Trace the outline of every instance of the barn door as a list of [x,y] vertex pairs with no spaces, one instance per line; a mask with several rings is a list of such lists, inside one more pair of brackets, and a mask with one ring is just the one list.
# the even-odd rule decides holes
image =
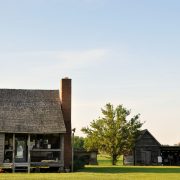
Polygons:
[[141,151],[141,156],[143,164],[146,165],[150,165],[151,163],[151,151],[143,151],[142,153]]
[[150,165],[151,163],[151,151],[145,151],[146,161],[145,159],[146,162],[145,163],[146,165]]

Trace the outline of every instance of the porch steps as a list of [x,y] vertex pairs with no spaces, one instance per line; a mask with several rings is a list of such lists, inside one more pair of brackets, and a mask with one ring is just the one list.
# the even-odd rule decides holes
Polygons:
[[28,167],[15,167],[14,170],[14,172],[28,172]]
[[14,172],[28,172],[28,163],[15,163],[14,166]]

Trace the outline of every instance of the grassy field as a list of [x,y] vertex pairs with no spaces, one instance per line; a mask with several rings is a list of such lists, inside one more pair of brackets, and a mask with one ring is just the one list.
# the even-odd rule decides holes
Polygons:
[[131,166],[122,166],[122,158],[119,158],[118,165],[116,166],[111,166],[111,161],[109,157],[105,155],[99,155],[98,158],[99,165],[97,166],[87,166],[83,169],[78,172],[72,173],[40,173],[28,174],[18,173],[12,174],[5,173],[0,174],[0,180],[59,180],[111,180],[180,180],[180,167],[176,167],[154,166],[135,166],[137,167]]
[[[99,154],[98,157],[98,164],[101,166],[111,166],[112,162],[112,161],[110,157],[110,156],[103,154]],[[122,167],[123,163],[123,157],[121,156],[118,160],[117,165],[121,165]]]
[[53,173],[49,174],[44,173],[38,174],[17,174],[19,173],[13,174],[0,174],[0,179],[3,180],[54,180],[59,179],[66,180],[70,179],[71,180],[114,180],[118,179],[127,180],[180,180],[180,168],[178,167],[132,167],[114,166],[116,167],[108,166],[87,166],[87,167],[79,172],[73,173],[58,173],[60,174]]

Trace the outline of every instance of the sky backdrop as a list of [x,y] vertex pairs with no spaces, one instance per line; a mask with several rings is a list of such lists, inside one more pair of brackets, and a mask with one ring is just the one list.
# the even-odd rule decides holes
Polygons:
[[180,9],[180,0],[174,0],[89,0],[0,0],[0,88],[35,89],[59,89],[61,78],[66,77],[72,78],[73,95],[72,110],[72,124],[76,129],[76,135],[82,135],[80,129],[101,115],[100,109],[109,102],[115,105],[122,104],[133,112],[132,114],[140,113],[141,122],[145,122],[143,127],[148,129],[156,138],[161,144],[174,144],[180,142]]

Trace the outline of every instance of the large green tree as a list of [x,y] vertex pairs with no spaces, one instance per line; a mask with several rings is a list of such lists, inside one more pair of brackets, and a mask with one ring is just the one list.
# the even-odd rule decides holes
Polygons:
[[133,148],[135,143],[135,139],[136,139],[141,128],[143,123],[140,122],[139,118],[139,114],[132,117],[130,117],[130,110],[128,110],[121,105],[117,105],[119,106],[115,107],[111,104],[109,103],[107,104],[106,104],[104,109],[101,109],[102,113],[102,117],[97,118],[99,119],[94,120],[90,123],[90,127],[86,127],[82,128],[82,132],[84,132],[87,136],[85,139],[85,148],[88,150],[97,149],[102,152],[106,153],[110,155],[112,159],[112,165],[116,165],[118,157],[123,154],[131,152]]

